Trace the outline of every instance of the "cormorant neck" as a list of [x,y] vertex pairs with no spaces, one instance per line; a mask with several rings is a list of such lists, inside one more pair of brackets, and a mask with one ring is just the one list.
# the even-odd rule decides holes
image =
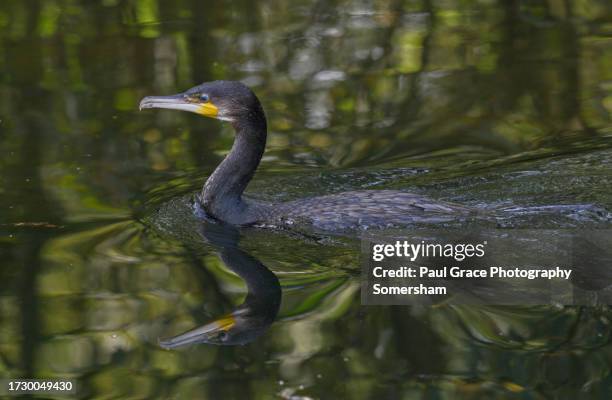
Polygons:
[[234,142],[230,152],[207,180],[203,188],[201,196],[202,206],[207,213],[217,219],[233,224],[248,224],[247,207],[242,198],[242,194],[253,176],[257,168],[265,150],[267,131],[266,118],[260,106],[259,109],[250,112],[247,117],[238,119],[232,123],[236,133]]

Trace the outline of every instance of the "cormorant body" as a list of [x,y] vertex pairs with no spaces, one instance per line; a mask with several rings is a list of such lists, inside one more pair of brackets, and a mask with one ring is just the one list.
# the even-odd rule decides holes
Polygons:
[[242,194],[255,173],[265,149],[267,133],[266,117],[258,98],[246,85],[236,81],[215,81],[202,84],[178,95],[145,97],[140,104],[140,108],[166,108],[192,112],[231,123],[236,133],[235,141],[230,152],[207,180],[199,197],[199,203],[206,214],[218,220],[234,225],[276,225],[309,224],[317,228],[330,231],[353,229],[390,227],[424,221],[434,222],[451,220],[472,213],[472,209],[455,204],[437,201],[404,191],[390,190],[368,190],[347,192],[273,204],[249,199]]

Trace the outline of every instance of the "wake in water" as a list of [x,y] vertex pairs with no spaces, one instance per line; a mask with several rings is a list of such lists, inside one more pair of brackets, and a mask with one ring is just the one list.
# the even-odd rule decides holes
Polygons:
[[[538,227],[565,228],[575,228],[580,227],[587,228],[600,228],[612,222],[612,212],[601,206],[594,204],[554,204],[552,205],[526,206],[520,206],[506,207],[498,210],[495,214],[495,219],[504,227],[536,227],[531,225],[532,224]],[[504,226],[509,223],[511,226]]]

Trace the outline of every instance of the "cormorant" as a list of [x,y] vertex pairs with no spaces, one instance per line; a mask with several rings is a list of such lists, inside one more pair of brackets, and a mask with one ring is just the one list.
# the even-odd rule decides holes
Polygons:
[[320,229],[332,231],[388,227],[422,221],[433,222],[450,220],[473,213],[468,207],[440,201],[398,190],[367,190],[346,192],[274,204],[253,200],[242,195],[256,171],[265,149],[267,133],[266,116],[256,95],[243,83],[236,81],[213,81],[196,86],[183,93],[167,96],[146,96],[140,103],[140,109],[161,108],[187,111],[231,123],[236,133],[232,149],[206,182],[199,197],[199,202],[204,211],[213,218],[234,225],[275,225],[308,224]]

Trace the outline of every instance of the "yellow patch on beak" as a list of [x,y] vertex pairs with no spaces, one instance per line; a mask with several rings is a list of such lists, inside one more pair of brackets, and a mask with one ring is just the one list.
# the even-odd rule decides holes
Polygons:
[[229,314],[220,318],[215,321],[215,322],[220,330],[226,331],[230,330],[235,324],[236,323],[235,319],[233,315]]
[[217,117],[218,113],[218,109],[213,103],[209,101],[200,105],[200,107],[198,111],[198,113],[204,116],[215,118]]

